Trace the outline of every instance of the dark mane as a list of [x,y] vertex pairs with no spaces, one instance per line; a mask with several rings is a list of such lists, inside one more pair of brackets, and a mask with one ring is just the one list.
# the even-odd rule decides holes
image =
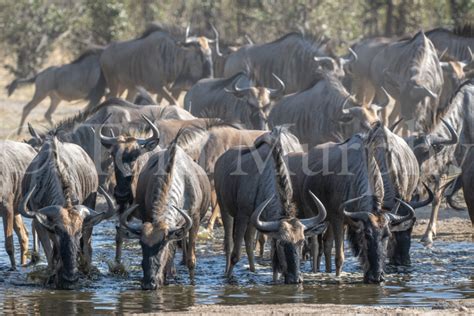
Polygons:
[[88,49],[85,51],[78,57],[69,64],[76,64],[80,62],[86,58],[92,55],[99,55],[103,52],[104,48],[102,47],[94,47],[96,48],[92,48]]
[[294,31],[284,35],[281,37],[271,42],[267,43],[268,44],[273,44],[281,42],[291,37],[295,37],[302,40],[303,41],[308,44],[315,45],[319,47],[327,43],[328,39],[323,36],[319,35],[309,34],[306,33],[304,34],[298,31]]
[[444,107],[444,108],[437,112],[436,116],[436,120],[439,121],[450,109],[457,94],[461,91],[464,86],[472,84],[473,86],[474,84],[474,78],[470,78],[462,82],[459,86],[453,93],[450,98],[447,106]]
[[444,32],[453,34],[462,37],[467,37],[469,38],[474,37],[474,25],[470,23],[467,23],[467,24],[460,26],[457,27],[452,30],[447,29],[442,27],[436,28],[426,32],[427,35],[436,32]]
[[89,117],[97,112],[101,109],[111,105],[128,106],[138,107],[138,106],[119,98],[111,98],[92,108],[87,109],[83,111],[78,112],[76,115],[66,118],[59,122],[52,128],[48,132],[48,134],[55,134],[60,131],[64,131],[69,129],[73,127],[77,123],[81,123],[85,121]]
[[145,38],[151,34],[155,32],[163,32],[175,38],[179,38],[183,37],[184,39],[184,35],[182,30],[176,26],[174,26],[163,24],[157,22],[153,22],[149,24],[145,30],[136,40]]
[[453,31],[454,34],[459,36],[466,37],[474,37],[474,24],[470,24],[470,23],[468,24],[464,24],[466,25],[456,27]]

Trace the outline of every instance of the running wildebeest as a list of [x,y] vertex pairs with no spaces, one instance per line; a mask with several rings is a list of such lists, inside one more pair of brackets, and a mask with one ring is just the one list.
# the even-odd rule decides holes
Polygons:
[[1,176],[0,197],[0,215],[3,219],[3,225],[5,237],[5,248],[10,260],[12,270],[16,270],[16,264],[14,252],[13,235],[13,230],[16,233],[20,244],[21,259],[20,260],[21,266],[26,264],[28,249],[28,232],[18,211],[19,203],[21,196],[21,182],[28,166],[36,155],[36,151],[28,144],[6,140],[0,142],[0,172]]
[[356,59],[352,54],[349,59],[339,58],[329,56],[326,47],[327,41],[320,38],[315,39],[308,36],[293,32],[285,35],[278,39],[270,43],[251,45],[245,45],[227,59],[224,72],[224,77],[228,78],[238,73],[251,70],[251,75],[255,80],[257,86],[272,88],[277,89],[280,85],[275,75],[285,83],[286,87],[285,93],[292,93],[307,89],[315,84],[316,81],[320,79],[316,72],[322,70],[332,73],[336,76],[340,77],[344,76],[344,65]]
[[[204,172],[178,145],[179,133],[168,149],[154,152],[143,167],[136,183],[136,192],[135,205],[126,210],[121,216],[121,223],[131,237],[139,239],[143,254],[142,267],[144,275],[141,287],[146,290],[153,290],[166,284],[168,277],[172,275],[174,266],[173,261],[176,249],[176,240],[183,240],[184,259],[189,271],[191,282],[194,282],[194,271],[196,262],[195,251],[195,244],[200,222],[208,210],[210,199],[210,187],[207,177]],[[141,220],[142,224],[136,225],[126,220],[138,206],[138,208],[132,215]]]
[[98,104],[106,89],[105,80],[101,74],[99,59],[103,49],[99,48],[88,50],[71,63],[60,66],[55,66],[49,67],[32,77],[27,79],[16,79],[7,86],[8,96],[12,94],[19,85],[35,83],[35,90],[33,98],[29,103],[24,106],[18,132],[20,134],[27,117],[32,110],[42,101],[49,96],[51,103],[45,115],[45,119],[53,126],[52,115],[62,100],[71,101],[84,99],[90,101],[86,109],[90,109]]
[[163,97],[171,104],[178,104],[175,98],[167,91],[167,87],[189,86],[201,79],[213,76],[213,70],[211,50],[209,46],[210,40],[203,36],[188,38],[187,34],[183,41],[178,40],[173,33],[180,33],[171,28],[152,23],[139,38],[126,41],[113,43],[106,47],[100,58],[100,65],[110,91],[109,97],[116,97],[121,95],[124,90],[128,90],[127,99],[131,100],[135,94],[138,85],[153,93],[157,93]]
[[293,94],[284,97],[274,105],[269,117],[269,123],[270,127],[286,124],[291,124],[290,129],[298,138],[301,143],[306,145],[310,148],[316,145],[331,141],[341,141],[357,132],[367,131],[373,123],[379,121],[378,113],[388,102],[388,98],[386,95],[386,101],[379,106],[374,104],[367,106],[363,106],[357,103],[350,95],[339,80],[331,74],[322,74],[322,79],[309,89]]
[[94,211],[97,193],[98,181],[97,173],[89,156],[78,145],[67,143],[60,143],[55,136],[48,136],[38,153],[26,170],[25,176],[22,181],[23,198],[20,202],[19,211],[23,216],[33,219],[33,224],[47,256],[48,266],[54,275],[55,284],[62,288],[68,288],[78,279],[77,272],[77,255],[80,254],[81,264],[81,270],[86,273],[90,273],[92,254],[91,239],[93,226],[115,214],[113,203],[103,189],[101,193],[105,195],[108,202],[109,208],[108,212],[99,213]]
[[186,95],[184,101],[184,108],[189,111],[194,115],[200,117],[220,118],[227,122],[238,122],[242,124],[247,128],[265,130],[267,118],[273,100],[282,96],[285,88],[284,83],[275,76],[281,86],[277,89],[269,89],[262,87],[256,87],[246,73],[239,73],[229,78],[221,79],[202,79],[191,88]]
[[326,227],[323,223],[326,213],[325,208],[316,196],[311,195],[319,211],[317,216],[301,220],[296,217],[296,213],[292,200],[292,192],[291,181],[283,157],[289,150],[302,151],[294,136],[281,128],[276,128],[269,134],[265,134],[256,140],[253,147],[236,147],[229,150],[218,159],[215,166],[215,186],[225,231],[224,244],[226,255],[226,276],[230,278],[232,274],[233,268],[240,258],[241,246],[244,239],[251,272],[255,270],[253,248],[256,229],[261,233],[268,234],[272,239],[272,257],[273,279],[276,283],[281,273],[286,283],[299,283],[303,281],[300,272],[300,257],[305,235],[320,234]]
[[[289,157],[293,172],[295,162],[291,162],[293,158],[297,163],[306,159],[306,168],[300,169],[300,196],[299,205],[306,214],[312,214],[311,206],[312,200],[308,194],[309,190],[321,198],[328,211],[327,218],[330,224],[324,236],[324,251],[326,263],[326,272],[331,272],[331,254],[334,242],[336,250],[336,276],[341,275],[344,258],[344,226],[348,225],[348,238],[354,254],[359,257],[364,274],[364,283],[381,283],[384,279],[384,264],[387,251],[387,243],[390,236],[390,227],[399,225],[406,221],[411,221],[414,216],[414,211],[410,205],[400,200],[390,211],[386,211],[384,205],[384,189],[383,180],[374,155],[374,145],[372,135],[380,126],[379,122],[367,135],[356,134],[343,143],[327,143],[315,147],[307,153],[307,157]],[[396,214],[397,207],[402,204],[411,212],[403,216]]]

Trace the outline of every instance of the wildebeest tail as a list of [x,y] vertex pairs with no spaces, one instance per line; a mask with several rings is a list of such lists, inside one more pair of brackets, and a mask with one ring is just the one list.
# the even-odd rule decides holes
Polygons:
[[100,101],[100,100],[105,93],[106,86],[107,86],[105,77],[103,72],[101,69],[99,79],[97,83],[94,88],[92,88],[88,95],[86,99],[90,102],[89,103],[86,109],[90,109],[96,106]]
[[6,87],[8,94],[8,96],[11,96],[13,94],[17,87],[21,86],[22,85],[31,84],[35,82],[37,75],[33,75],[35,76],[25,79],[17,79],[13,80],[10,84],[9,83]]

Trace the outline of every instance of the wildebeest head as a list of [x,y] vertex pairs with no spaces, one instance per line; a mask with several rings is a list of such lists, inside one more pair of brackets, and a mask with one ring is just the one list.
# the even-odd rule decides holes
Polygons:
[[430,125],[438,105],[443,82],[443,78],[441,66],[438,57],[437,52],[432,42],[421,31],[408,41],[403,41],[403,52],[396,57],[397,62],[390,65],[383,72],[383,84],[395,98],[399,101],[401,108],[401,115],[406,119],[410,120],[415,118],[417,123],[421,123],[425,129]]
[[[345,217],[345,222],[349,225],[348,234],[348,238],[351,243],[354,254],[359,257],[364,273],[364,283],[380,283],[384,281],[384,264],[387,253],[387,243],[390,236],[390,227],[399,225],[414,218],[414,210],[409,204],[401,200],[397,203],[395,211],[388,212],[383,210],[374,204],[373,210],[365,211],[350,212],[346,211],[346,206],[364,197],[364,196],[345,201],[341,206]],[[400,203],[410,210],[409,214],[402,216],[396,214],[396,210],[399,207]]]
[[326,216],[326,211],[321,201],[310,191],[310,194],[318,208],[318,215],[314,217],[306,219],[299,219],[295,217],[283,218],[279,220],[266,222],[260,220],[260,216],[272,199],[273,195],[259,206],[251,216],[251,220],[255,227],[262,233],[270,235],[273,239],[272,244],[272,261],[274,273],[282,273],[287,284],[301,283],[302,279],[300,271],[300,260],[305,237],[321,234],[327,226],[323,222]]
[[29,140],[25,141],[28,145],[32,146],[35,150],[39,150],[44,143],[45,139],[45,136],[38,133],[30,123],[28,123],[28,130],[31,136],[31,137]]
[[[266,130],[268,128],[267,123],[269,112],[270,114],[272,100],[279,98],[283,95],[285,88],[283,81],[274,74],[272,74],[280,85],[280,89],[273,89],[262,87],[255,87],[251,80],[245,80],[243,79],[248,77],[244,75],[238,77],[233,83],[231,89],[225,89],[226,92],[231,93],[236,97],[245,101],[248,107],[249,119],[254,129]],[[243,81],[247,82],[246,84],[242,84]]]
[[50,237],[59,253],[54,254],[58,264],[55,268],[56,270],[56,283],[58,287],[67,288],[78,280],[77,271],[77,255],[80,249],[82,235],[82,231],[100,223],[102,220],[107,219],[114,215],[116,210],[110,197],[103,188],[99,187],[99,191],[106,198],[108,206],[108,211],[99,213],[94,210],[83,205],[72,205],[71,201],[67,200],[66,205],[53,205],[42,208],[36,211],[28,210],[28,203],[32,195],[36,189],[36,184],[26,195],[20,204],[19,211],[24,217],[36,219],[50,234]]
[[[396,225],[390,225],[391,236],[388,245],[388,256],[390,264],[398,266],[403,265],[409,265],[411,262],[410,256],[411,238],[413,227],[416,221],[416,216],[408,220],[401,222]],[[433,193],[426,184],[424,184],[429,196],[425,201],[410,201],[411,208],[406,207],[403,205],[396,210],[398,215],[406,215],[411,213],[411,209],[415,209],[420,207],[424,207],[432,202],[434,197]]]
[[160,134],[158,129],[149,118],[143,115],[144,119],[149,126],[153,133],[149,138],[138,138],[130,136],[125,136],[121,135],[117,137],[111,136],[106,136],[102,134],[103,124],[100,130],[101,143],[106,147],[111,149],[111,155],[113,159],[116,181],[116,186],[114,191],[114,195],[118,203],[122,205],[132,202],[131,184],[134,176],[133,172],[136,161],[140,155],[146,152],[151,151],[157,147],[159,143]]
[[127,217],[133,212],[137,205],[134,205],[124,212],[121,218],[121,223],[127,230],[130,237],[139,239],[142,250],[143,259],[142,262],[142,267],[144,275],[142,282],[142,288],[145,290],[154,290],[158,287],[166,284],[166,276],[170,271],[174,259],[175,249],[174,241],[183,239],[191,228],[193,223],[187,212],[177,207],[171,206],[184,218],[184,223],[177,227],[171,227],[162,220],[156,219],[150,222],[146,222],[142,224],[134,225],[127,221]]
[[[177,43],[180,45],[186,50],[184,63],[185,62],[186,75],[188,76],[187,81],[194,83],[203,78],[213,78],[213,70],[212,51],[209,44],[215,42],[217,51],[218,51],[218,40],[219,36],[217,31],[213,26],[213,30],[216,36],[214,40],[209,39],[204,36],[189,36],[189,25],[186,31],[185,39],[183,43]],[[182,81],[179,77],[177,81]]]
[[342,106],[342,110],[339,119],[340,122],[348,124],[352,124],[354,131],[360,132],[364,132],[368,131],[378,122],[380,122],[379,113],[383,108],[389,104],[390,99],[386,91],[382,88],[385,95],[385,99],[382,104],[378,105],[376,104],[364,105],[358,104],[352,96],[347,96]]
[[327,56],[314,56],[314,60],[317,64],[317,69],[326,72],[332,73],[335,77],[340,78],[344,77],[345,73],[350,71],[350,67],[351,63],[357,61],[358,57],[356,53],[349,47],[349,55],[344,57],[336,58],[331,57]]
[[423,162],[427,160],[432,156],[438,153],[446,146],[457,144],[459,138],[456,131],[448,122],[441,118],[442,123],[445,125],[449,132],[450,136],[449,138],[443,137],[433,134],[421,134],[409,136],[406,140],[407,144],[411,147],[415,155],[420,166]]

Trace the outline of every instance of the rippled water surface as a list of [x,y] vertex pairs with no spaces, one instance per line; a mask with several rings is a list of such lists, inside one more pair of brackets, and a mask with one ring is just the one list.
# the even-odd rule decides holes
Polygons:
[[319,273],[315,274],[309,273],[311,265],[307,261],[303,267],[305,283],[301,286],[292,286],[272,283],[272,274],[268,259],[258,260],[257,273],[249,272],[245,255],[234,270],[235,282],[229,284],[223,276],[225,262],[222,247],[222,231],[218,229],[214,240],[200,240],[198,244],[196,279],[195,286],[189,285],[187,269],[179,264],[180,254],[176,259],[179,278],[159,291],[147,292],[139,290],[141,274],[140,262],[141,254],[137,241],[126,241],[123,258],[128,271],[128,276],[114,276],[109,273],[108,264],[114,257],[114,223],[109,222],[101,224],[94,229],[94,264],[101,273],[91,280],[83,280],[78,290],[60,291],[44,287],[26,278],[27,274],[42,267],[22,268],[14,272],[8,271],[9,261],[4,249],[3,232],[0,238],[0,313],[13,312],[53,312],[58,315],[71,313],[154,312],[162,310],[184,310],[190,306],[198,304],[319,303],[370,304],[420,306],[431,306],[440,300],[474,298],[474,242],[437,242],[431,250],[415,242],[412,248],[412,266],[401,270],[389,269],[386,283],[381,286],[363,284],[357,261],[347,251],[343,277],[336,278],[334,274]]

